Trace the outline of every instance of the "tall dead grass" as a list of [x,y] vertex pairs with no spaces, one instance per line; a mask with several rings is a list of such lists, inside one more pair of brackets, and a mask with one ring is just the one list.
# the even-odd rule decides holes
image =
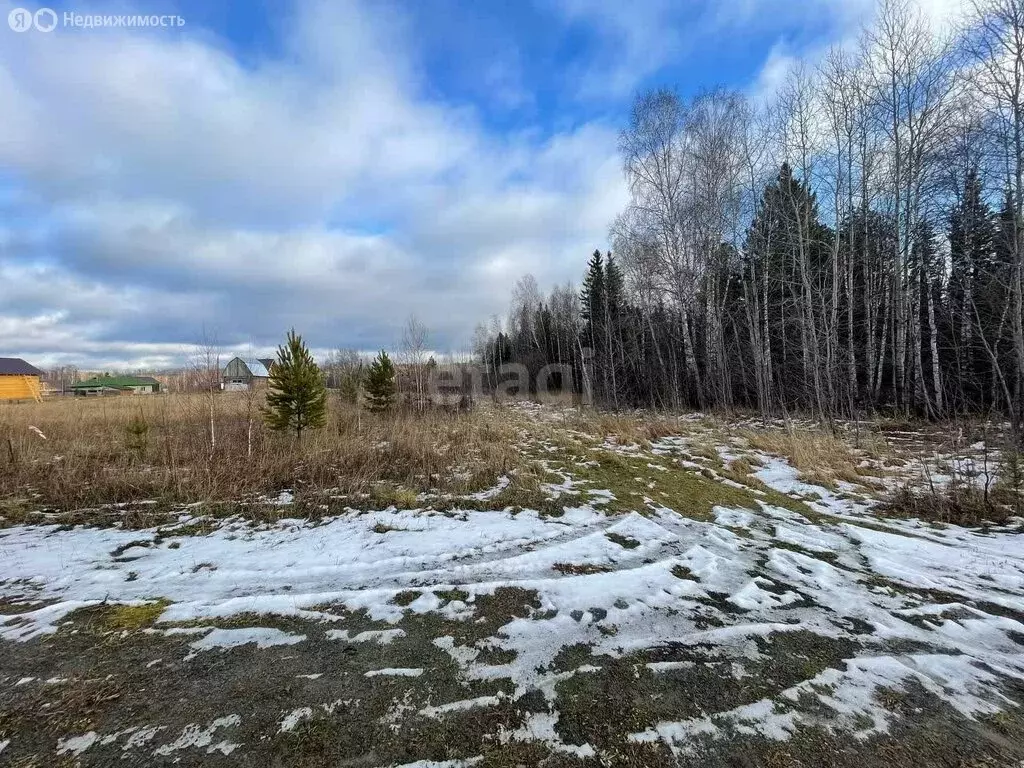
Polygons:
[[992,489],[987,493],[973,484],[957,482],[941,489],[918,489],[902,486],[893,491],[874,511],[879,514],[903,518],[915,518],[925,521],[952,524],[971,527],[989,523],[1004,525],[1018,518],[1022,500],[1020,494],[1009,488],[1002,486]]
[[633,443],[649,448],[650,442],[669,436],[681,434],[681,426],[677,419],[667,415],[636,413],[613,413],[597,411],[577,411],[572,426],[582,432],[588,433],[600,438],[611,437],[621,444]]
[[364,495],[383,483],[413,491],[468,492],[489,486],[517,460],[510,428],[485,409],[461,414],[438,411],[375,417],[345,403],[332,401],[327,427],[306,434],[299,443],[292,436],[270,432],[261,422],[256,405],[242,393],[221,393],[210,400],[209,396],[171,395],[56,400],[37,404],[0,404],[0,496],[28,498],[60,509],[145,500],[176,502],[234,501],[293,488],[297,496]]
[[862,471],[858,466],[860,461],[851,445],[841,438],[823,430],[791,428],[789,429],[756,431],[744,430],[741,435],[751,447],[767,453],[785,457],[793,467],[799,470],[804,479],[815,484],[829,486],[840,480],[856,483],[863,482]]

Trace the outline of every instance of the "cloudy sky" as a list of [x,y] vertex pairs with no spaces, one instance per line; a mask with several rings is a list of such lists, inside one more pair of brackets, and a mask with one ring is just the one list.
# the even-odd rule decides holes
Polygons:
[[[406,317],[414,312],[430,330],[432,349],[465,350],[475,324],[504,307],[516,279],[531,271],[543,288],[579,276],[590,251],[607,246],[607,227],[626,199],[615,142],[636,89],[667,83],[685,94],[721,84],[759,93],[772,88],[790,60],[817,57],[828,44],[848,38],[873,12],[874,0],[415,0],[179,1],[105,4],[51,3],[56,12],[178,14],[186,21],[181,28],[12,30],[2,22],[16,6],[35,11],[38,5],[0,1],[0,356],[21,356],[40,366],[75,364],[87,369],[173,366],[204,333],[228,349],[269,350],[292,325],[316,348],[393,346]],[[928,0],[927,13],[940,20],[959,4],[957,0]]]

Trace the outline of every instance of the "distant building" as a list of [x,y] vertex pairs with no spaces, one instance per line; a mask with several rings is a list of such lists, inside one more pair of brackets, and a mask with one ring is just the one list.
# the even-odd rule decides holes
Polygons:
[[77,396],[129,395],[138,394],[152,394],[160,392],[160,382],[151,377],[119,376],[104,375],[94,377],[71,385],[70,390]]
[[235,357],[225,366],[222,376],[222,388],[226,391],[241,391],[251,389],[256,389],[267,386],[269,382],[270,370],[275,361],[273,358],[255,359],[244,359],[240,357]]
[[20,358],[0,358],[0,401],[23,400],[41,400],[41,379],[43,372]]

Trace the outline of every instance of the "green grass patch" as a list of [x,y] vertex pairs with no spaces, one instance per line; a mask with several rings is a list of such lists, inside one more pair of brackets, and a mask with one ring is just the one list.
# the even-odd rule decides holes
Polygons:
[[29,523],[33,521],[38,517],[37,506],[28,499],[15,497],[0,498],[0,528]]
[[807,557],[823,561],[831,565],[836,566],[838,561],[838,556],[832,552],[822,552],[809,550],[797,544],[787,542],[779,540],[776,540],[771,543],[774,548],[782,549],[803,555]]
[[558,652],[552,661],[548,670],[558,672],[565,672],[572,671],[585,664],[591,664],[594,660],[590,644],[576,643],[569,645],[563,646]]
[[699,578],[688,568],[679,564],[675,564],[671,570],[672,575],[679,579],[695,581],[699,581]]
[[68,617],[77,625],[83,624],[101,632],[118,632],[123,631],[134,632],[153,625],[169,604],[169,601],[162,599],[137,605],[103,604],[75,611]]
[[679,513],[698,520],[709,521],[714,519],[713,510],[716,506],[760,510],[759,502],[784,508],[812,518],[817,516],[805,503],[774,490],[752,477],[737,475],[736,482],[744,486],[740,489],[721,482],[713,471],[706,470],[707,475],[679,467],[673,467],[667,471],[659,471],[649,466],[650,458],[646,456],[635,458],[603,451],[594,455],[599,465],[574,468],[573,475],[596,489],[609,489],[615,496],[602,509],[609,512],[648,511],[640,501],[644,496]]
[[622,547],[628,549],[634,549],[640,546],[640,542],[636,539],[613,532],[608,532],[605,534],[608,539]]
[[420,597],[421,593],[416,590],[406,590],[398,593],[392,598],[391,602],[396,605],[403,607],[410,605],[413,602]]
[[652,695],[655,691],[654,676],[646,666],[632,663],[627,659],[600,658],[601,669],[596,673],[577,674],[556,684],[557,704],[560,714],[555,728],[565,743],[578,745],[588,743],[599,749],[627,747],[629,734],[644,730],[657,722],[652,710]]
[[391,483],[384,482],[373,485],[370,492],[370,505],[381,507],[394,507],[398,509],[410,509],[418,507],[418,497],[415,491]]
[[324,768],[349,763],[372,749],[385,734],[384,729],[376,723],[370,722],[355,707],[345,711],[336,711],[330,714],[324,711],[315,712],[313,716],[298,723],[291,731],[279,732],[266,749],[272,757],[271,764],[294,766],[298,768]]

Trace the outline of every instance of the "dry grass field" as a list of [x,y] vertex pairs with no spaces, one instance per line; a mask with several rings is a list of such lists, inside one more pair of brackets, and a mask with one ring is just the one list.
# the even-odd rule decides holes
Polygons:
[[[578,408],[558,399],[546,405],[543,418],[524,421],[514,402],[503,405],[488,401],[467,412],[402,410],[379,417],[339,398],[331,398],[327,427],[306,433],[301,440],[268,430],[259,414],[263,393],[53,399],[39,403],[0,403],[0,518],[10,523],[45,510],[73,520],[95,520],[107,516],[134,526],[152,524],[183,504],[217,505],[225,513],[273,514],[273,501],[283,490],[306,515],[320,516],[346,508],[413,507],[418,498],[436,508],[493,486],[499,477],[509,477],[510,485],[499,500],[523,506],[544,502],[537,489],[542,478],[523,436],[544,431],[558,443],[579,435],[644,446],[679,432],[681,423],[704,438],[693,450],[715,457],[715,443],[739,442],[751,449],[786,458],[804,481],[836,490],[840,482],[887,492],[890,511],[901,515],[901,505],[916,516],[934,514],[948,521],[976,522],[1019,512],[1020,496],[1009,492],[1000,464],[1003,442],[997,428],[979,422],[955,425],[899,424],[835,425],[830,429],[806,420],[766,422],[751,418],[631,413],[614,414]],[[908,483],[879,483],[883,477],[910,479]],[[719,468],[725,476],[744,464]]]
[[219,393],[214,396],[181,395],[62,399],[37,403],[0,405],[0,493],[10,507],[16,500],[66,511],[101,505],[147,501],[165,504],[250,501],[288,488],[301,501],[323,502],[325,496],[352,502],[366,494],[386,494],[398,486],[408,492],[468,493],[488,486],[515,461],[514,434],[503,419],[438,411],[377,417],[339,400],[331,401],[328,426],[304,435],[302,441],[267,430],[259,416],[260,399],[241,393]]

